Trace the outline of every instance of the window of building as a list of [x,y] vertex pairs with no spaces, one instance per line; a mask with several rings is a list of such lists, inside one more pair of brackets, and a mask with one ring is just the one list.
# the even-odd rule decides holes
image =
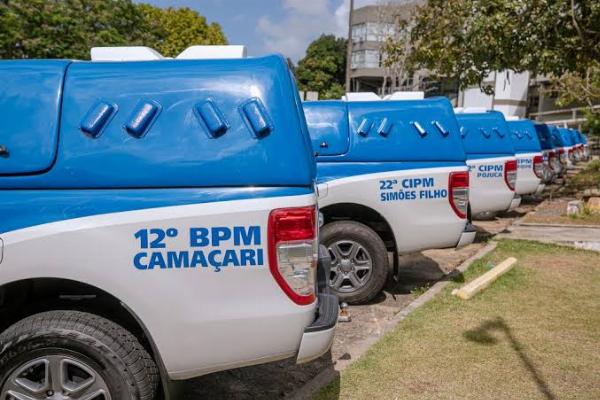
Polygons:
[[352,36],[353,42],[358,42],[366,40],[366,24],[364,23],[360,23],[362,24],[357,24],[352,26]]
[[353,51],[351,61],[351,69],[364,68],[380,68],[380,58],[379,51],[375,50],[356,50],[358,51]]
[[352,30],[352,38],[354,42],[369,41],[383,41],[387,37],[394,35],[394,24],[386,23],[368,22],[364,23],[353,25]]

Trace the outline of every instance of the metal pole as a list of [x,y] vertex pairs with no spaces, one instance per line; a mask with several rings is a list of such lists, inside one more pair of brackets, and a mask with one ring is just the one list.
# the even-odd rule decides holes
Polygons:
[[354,6],[354,0],[350,0],[348,27],[347,53],[346,68],[346,80],[345,84],[346,92],[351,92],[351,69],[352,47],[353,43],[352,42],[352,21]]

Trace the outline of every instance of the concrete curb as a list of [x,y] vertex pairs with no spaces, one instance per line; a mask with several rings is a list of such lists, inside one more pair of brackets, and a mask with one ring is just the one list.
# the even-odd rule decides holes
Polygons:
[[513,225],[521,226],[528,227],[526,226],[533,227],[538,227],[542,228],[546,227],[567,228],[581,228],[596,229],[600,228],[600,225],[594,225],[572,224],[552,224],[536,223],[532,223],[522,222],[516,221]]
[[[350,356],[349,357],[335,361],[333,368],[322,371],[293,393],[285,397],[291,400],[303,400],[311,398],[317,391],[334,380],[338,374],[361,357],[366,351],[386,334],[392,330],[402,321],[413,312],[433,299],[446,287],[450,284],[450,280],[437,282],[423,294],[414,300],[404,308],[384,325],[380,333],[377,335],[369,337],[358,343],[346,353]],[[491,241],[474,255],[464,261],[455,269],[463,273],[476,261],[484,257],[497,248],[497,242]]]
[[596,240],[596,242],[592,241],[575,240],[567,241],[563,241],[540,238],[532,239],[534,238],[516,237],[510,235],[512,234],[498,234],[493,238],[500,240],[506,239],[507,240],[513,240],[530,241],[553,245],[566,247],[581,250],[600,252],[600,246]]

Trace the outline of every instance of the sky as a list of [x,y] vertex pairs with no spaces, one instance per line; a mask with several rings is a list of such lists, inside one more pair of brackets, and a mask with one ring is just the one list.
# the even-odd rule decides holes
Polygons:
[[[222,27],[230,44],[246,44],[249,56],[257,56],[277,52],[289,57],[295,62],[302,58],[309,43],[324,33],[330,33],[345,37],[348,29],[347,24],[349,0],[134,0],[162,7],[189,7],[196,10],[210,22],[218,22]],[[376,4],[378,0],[355,0],[355,8],[370,4]]]

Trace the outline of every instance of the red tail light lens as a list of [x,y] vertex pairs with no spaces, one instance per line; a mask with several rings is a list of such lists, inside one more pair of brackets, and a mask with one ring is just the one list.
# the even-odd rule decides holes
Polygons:
[[548,155],[548,164],[550,168],[551,169],[555,172],[558,172],[559,166],[556,164],[558,164],[556,156],[556,154],[554,151],[550,151]]
[[536,176],[541,179],[543,178],[543,156],[539,155],[538,156],[534,156],[533,161],[533,170]]
[[451,172],[449,176],[449,201],[452,208],[458,217],[463,219],[467,217],[469,190],[469,173],[466,171],[462,172]]
[[315,299],[315,286],[318,251],[316,212],[316,207],[310,207],[277,209],[272,211],[269,217],[268,227],[269,255],[270,270],[276,281],[289,298],[297,304],[302,305],[311,304]]
[[564,149],[559,149],[558,152],[559,161],[564,164],[567,162],[567,155],[565,153]]
[[504,176],[505,182],[511,191],[514,191],[517,177],[517,160],[510,160],[505,162],[504,171]]

